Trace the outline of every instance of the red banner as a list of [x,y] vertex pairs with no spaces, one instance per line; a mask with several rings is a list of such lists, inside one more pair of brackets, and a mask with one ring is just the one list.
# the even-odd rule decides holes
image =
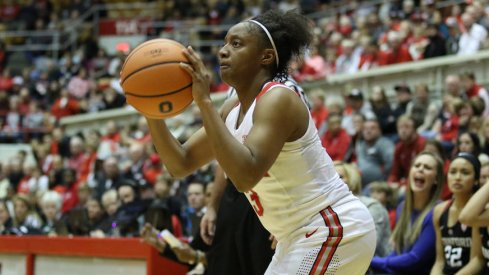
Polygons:
[[99,21],[99,35],[103,36],[106,35],[127,35],[146,34],[151,26],[151,20],[147,19],[107,19]]

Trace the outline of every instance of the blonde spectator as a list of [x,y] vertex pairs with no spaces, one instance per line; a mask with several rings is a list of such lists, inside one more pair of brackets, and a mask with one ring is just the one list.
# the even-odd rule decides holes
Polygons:
[[368,209],[374,220],[377,234],[377,243],[375,253],[376,256],[387,256],[391,250],[389,243],[391,232],[388,213],[384,206],[379,201],[362,195],[361,177],[357,168],[353,165],[339,161],[335,161],[334,163],[336,170],[340,177],[348,186],[351,192],[360,199],[360,200]]
[[13,198],[14,206],[14,215],[13,224],[16,229],[16,234],[20,235],[33,234],[38,233],[42,225],[42,220],[36,212],[29,196],[25,194],[18,194]]
[[406,190],[405,200],[399,204],[397,214],[397,223],[392,234],[392,239],[394,243],[394,250],[388,257],[374,257],[370,266],[374,272],[393,274],[427,274],[431,268],[435,258],[435,234],[433,224],[433,209],[438,201],[443,185],[443,162],[439,157],[426,151],[419,154],[414,160],[410,170],[408,184]]

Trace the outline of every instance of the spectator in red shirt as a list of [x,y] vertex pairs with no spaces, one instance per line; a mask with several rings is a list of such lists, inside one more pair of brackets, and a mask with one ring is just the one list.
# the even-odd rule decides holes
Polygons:
[[73,136],[70,141],[70,156],[67,161],[68,167],[76,171],[76,180],[85,180],[89,173],[89,157],[85,150],[85,144],[82,138],[78,136]]
[[397,130],[400,141],[396,144],[394,154],[393,165],[387,181],[392,184],[404,186],[406,184],[412,160],[416,157],[416,155],[424,149],[426,141],[423,137],[419,136],[416,131],[415,122],[412,118],[406,115],[402,115],[397,122]]
[[68,92],[66,89],[62,89],[60,98],[56,100],[51,108],[51,114],[58,120],[59,120],[63,117],[64,117],[76,114],[80,112],[80,107],[78,102],[74,99],[69,97]]
[[462,79],[465,90],[465,92],[468,98],[472,98],[473,97],[478,96],[483,99],[483,100],[485,104],[485,108],[483,114],[484,117],[489,116],[489,92],[484,88],[476,83],[476,81],[474,73],[467,73],[463,75],[462,74]]
[[320,129],[321,127],[325,122],[328,116],[328,111],[325,105],[325,98],[323,94],[323,91],[317,91],[311,96],[312,102],[311,115],[317,129]]
[[409,49],[405,46],[402,43],[401,37],[398,32],[390,31],[387,36],[387,49],[380,51],[379,56],[379,65],[381,66],[395,64],[408,62],[413,60],[409,52]]
[[330,156],[333,160],[343,160],[350,145],[351,138],[348,134],[345,129],[341,128],[342,115],[335,113],[330,113],[327,120],[328,124],[328,129],[325,134],[321,137],[322,145],[327,151]]

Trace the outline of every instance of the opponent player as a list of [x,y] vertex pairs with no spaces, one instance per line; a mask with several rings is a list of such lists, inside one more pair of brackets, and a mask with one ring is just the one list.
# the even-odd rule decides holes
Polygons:
[[225,38],[225,44],[219,52],[221,78],[236,90],[239,99],[227,101],[219,114],[213,106],[209,93],[208,72],[199,56],[190,48],[183,50],[191,64],[180,64],[193,78],[193,99],[201,112],[204,126],[182,145],[172,136],[164,121],[148,119],[154,144],[169,172],[176,176],[185,176],[204,164],[215,158],[239,191],[244,192],[262,223],[278,240],[277,249],[266,274],[324,274],[365,274],[375,249],[375,227],[369,212],[361,202],[351,194],[336,172],[331,159],[321,145],[316,129],[305,104],[295,92],[283,84],[270,81],[278,76],[285,78],[288,63],[294,55],[299,55],[312,39],[309,22],[305,17],[294,12],[281,13],[276,11],[269,11],[253,19],[238,23],[229,30]]

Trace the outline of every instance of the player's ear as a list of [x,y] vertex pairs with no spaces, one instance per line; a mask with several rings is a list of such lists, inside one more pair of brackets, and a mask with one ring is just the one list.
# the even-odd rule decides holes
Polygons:
[[275,54],[273,49],[264,49],[263,52],[261,59],[261,63],[265,65],[269,65],[275,62]]

